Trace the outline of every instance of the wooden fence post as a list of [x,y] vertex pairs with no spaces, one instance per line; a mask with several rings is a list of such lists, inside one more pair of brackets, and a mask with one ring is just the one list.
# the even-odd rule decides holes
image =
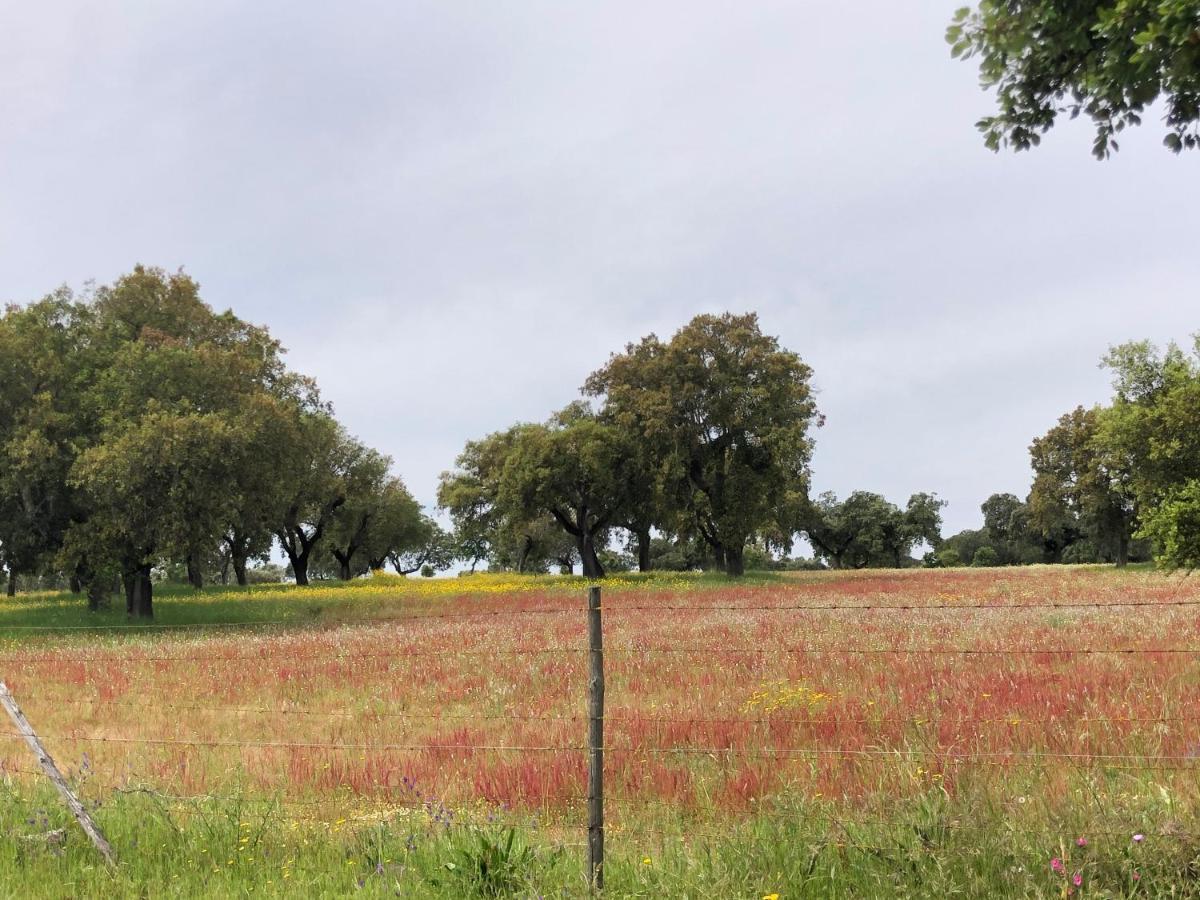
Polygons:
[[5,709],[37,759],[43,770],[56,787],[82,828],[109,864],[115,864],[115,858],[111,847],[82,804],[69,787],[61,773],[27,720],[4,682],[0,681],[0,703]]
[[590,886],[595,890],[603,889],[604,835],[603,779],[604,716],[604,690],[603,643],[601,611],[601,590],[597,585],[588,588],[588,626],[590,677],[589,681],[588,778],[588,865]]

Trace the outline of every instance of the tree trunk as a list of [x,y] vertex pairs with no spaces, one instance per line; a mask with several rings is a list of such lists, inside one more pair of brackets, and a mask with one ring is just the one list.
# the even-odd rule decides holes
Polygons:
[[1116,558],[1116,563],[1117,567],[1126,567],[1129,561],[1129,553],[1130,539],[1127,532],[1123,532],[1119,535]]
[[584,577],[593,578],[605,578],[605,572],[599,560],[594,544],[593,534],[585,529],[580,529],[581,533],[577,541],[582,563],[582,573]]
[[293,552],[285,543],[284,548],[286,554],[292,567],[297,586],[305,586],[309,585],[308,570],[309,555],[311,551],[311,546],[298,553]]
[[240,586],[246,586],[248,582],[247,579],[247,560],[244,554],[233,554],[231,559],[236,583]]
[[7,585],[7,597],[14,597],[17,590],[17,576],[15,571],[10,568],[8,572]]
[[292,567],[293,575],[298,586],[305,586],[309,584],[308,573],[309,554],[319,538],[319,533],[311,540],[306,539],[302,529],[297,527],[285,527],[276,531],[276,536]]
[[729,546],[725,548],[725,571],[728,576],[733,577],[741,577],[744,573],[744,545],[739,544],[736,546]]
[[110,596],[99,579],[92,579],[86,586],[86,591],[89,611],[96,612],[102,609],[107,609],[111,607],[111,601]]
[[203,574],[199,567],[195,564],[194,557],[189,554],[186,561],[188,582],[195,590],[203,590]]
[[517,570],[519,574],[523,574],[530,554],[534,546],[534,542],[531,536],[525,534],[523,543],[519,554]]
[[[411,567],[406,567],[401,564],[399,556],[393,556],[391,560],[394,570],[399,575],[405,577],[418,571],[424,563],[422,562],[418,565]],[[474,572],[474,564],[471,571]]]
[[652,567],[650,551],[651,549],[651,539],[650,532],[648,529],[635,532],[638,551],[638,565],[639,571],[644,572],[650,571]]
[[103,579],[99,578],[84,558],[80,560],[72,577],[79,586],[79,591],[85,592],[89,611],[95,612],[103,608],[109,608],[111,604],[110,593],[105,589]]
[[352,543],[344,553],[337,549],[331,549],[330,553],[338,564],[338,575],[341,580],[346,581],[351,580],[353,576],[351,566],[356,550],[355,546]]
[[153,588],[151,577],[151,566],[147,564],[140,567],[133,575],[133,593],[131,614],[140,618],[153,618],[153,602],[152,598]]
[[73,572],[69,577],[69,589],[72,594],[77,595],[82,592],[82,583],[78,574]]
[[247,560],[249,540],[239,529],[234,528],[223,537],[224,550],[221,555],[221,584],[228,584],[228,575],[230,567],[233,567],[238,585],[244,586],[245,582],[237,579],[238,567],[244,576]]
[[713,551],[714,559],[717,568],[724,570],[727,566],[726,557],[726,551],[723,545],[717,544],[710,544]]
[[134,598],[135,576],[132,572],[123,572],[121,577],[122,585],[125,594],[127,615],[133,615],[134,607]]

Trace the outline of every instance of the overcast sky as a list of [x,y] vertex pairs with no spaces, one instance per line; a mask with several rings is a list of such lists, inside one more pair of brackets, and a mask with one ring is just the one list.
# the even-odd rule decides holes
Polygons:
[[1163,150],[1157,113],[1106,164],[1092,161],[1086,123],[1063,123],[1035,153],[996,155],[986,150],[972,124],[991,109],[972,64],[951,61],[942,31],[959,0],[838,3],[337,2],[53,2],[0,4],[0,298],[27,302],[60,284],[110,280],[138,262],[188,270],[209,303],[271,328],[296,369],[314,375],[350,430],[387,453],[420,501],[432,505],[437,477],[467,441],[519,420],[538,420],[575,398],[583,378],[627,342],[652,331],[666,337],[697,312],[758,310],[763,327],[813,366],[827,425],[816,435],[815,489],[878,491],[901,503],[914,491],[933,490],[949,501],[946,532],[979,525],[979,503],[994,491],[1028,491],[1028,443],[1072,406],[1104,400],[1109,382],[1096,363],[1109,344],[1135,338],[1183,339],[1200,328],[1199,155],[1176,157]]

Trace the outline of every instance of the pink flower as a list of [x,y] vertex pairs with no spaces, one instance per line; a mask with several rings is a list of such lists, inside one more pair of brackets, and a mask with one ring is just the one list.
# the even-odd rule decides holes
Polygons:
[[1057,873],[1063,871],[1063,864],[1061,859],[1056,857],[1052,859],[1050,863],[1050,867],[1052,871]]
[[1076,842],[1077,846],[1081,847],[1085,847],[1089,844],[1085,837],[1079,837]]
[[1072,882],[1076,887],[1081,886],[1082,882],[1082,877],[1081,873],[1076,873],[1073,877]]
[[1141,843],[1144,839],[1144,835],[1140,833],[1132,835],[1132,839],[1134,843]]
[[1140,875],[1137,871],[1133,871],[1132,876],[1133,880],[1136,881],[1140,880]]

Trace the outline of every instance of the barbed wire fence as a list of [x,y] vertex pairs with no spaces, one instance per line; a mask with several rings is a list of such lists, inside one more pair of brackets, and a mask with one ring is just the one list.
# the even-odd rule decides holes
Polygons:
[[[202,737],[155,737],[46,732],[36,734],[37,746],[30,744],[40,768],[0,766],[0,774],[50,779],[103,855],[111,862],[115,855],[75,797],[42,742],[205,748],[313,750],[332,753],[375,751],[452,753],[585,755],[587,776],[579,794],[568,798],[564,807],[580,812],[586,841],[556,843],[561,847],[586,848],[588,881],[598,890],[603,886],[606,806],[634,807],[671,801],[604,792],[605,755],[735,757],[769,759],[812,759],[933,758],[943,767],[961,763],[989,766],[1042,768],[1051,761],[1115,771],[1200,771],[1200,760],[1195,753],[1128,754],[1046,749],[960,750],[944,748],[785,746],[711,746],[605,741],[605,725],[627,722],[664,724],[829,725],[829,719],[811,716],[605,716],[604,657],[640,654],[706,656],[718,647],[684,644],[604,647],[603,613],[808,612],[832,613],[1061,610],[1090,611],[1120,609],[1200,607],[1200,600],[1178,598],[1095,602],[949,603],[612,604],[605,610],[598,586],[587,590],[587,646],[455,648],[455,656],[487,658],[585,655],[587,662],[587,712],[576,715],[500,713],[420,713],[383,710],[352,711],[201,703],[153,703],[156,708],[179,712],[347,719],[369,716],[392,721],[562,723],[581,725],[578,743],[519,743],[266,740]],[[1181,645],[1002,647],[910,645],[862,646],[799,641],[790,645],[719,647],[724,656],[884,656],[903,655],[1065,658],[1088,656],[1200,656],[1200,647]],[[319,623],[286,619],[220,622],[71,625],[1,625],[0,631],[31,634],[230,632],[240,630],[295,632]],[[263,648],[250,652],[71,652],[72,662],[135,665],[151,663],[329,659],[329,653]],[[108,789],[111,795],[144,794],[177,803],[231,804],[291,810],[292,819],[323,822],[302,812],[328,805],[329,798],[255,797],[164,792],[147,783]],[[579,616],[580,608],[574,606],[460,611],[353,618],[336,622],[341,626],[400,626],[428,620],[485,619],[509,616]],[[1001,724],[1013,729],[1061,724],[1061,717],[958,717],[957,724]],[[144,708],[148,702],[99,697],[66,699],[32,690],[22,696],[81,706]],[[446,651],[405,647],[379,651],[339,651],[337,659],[444,656]],[[842,845],[880,852],[912,847],[868,845],[855,838],[855,829],[890,822],[857,820],[839,824]],[[1104,717],[1095,721],[1148,725],[1200,723],[1200,715]],[[920,716],[876,716],[837,719],[836,724],[921,723]],[[678,838],[679,833],[622,822],[619,833]],[[60,661],[61,654],[21,651],[15,661],[30,663]],[[0,737],[30,741],[19,714],[9,711],[17,730],[0,730]],[[729,833],[689,824],[688,835],[719,840]],[[489,821],[514,828],[529,823],[521,816],[492,814]],[[388,808],[430,809],[435,800],[423,799],[397,803],[392,797]],[[1191,841],[1192,836],[1165,830],[1153,836]],[[954,823],[937,826],[961,830],[970,824]],[[0,681],[0,702],[8,691]]]

